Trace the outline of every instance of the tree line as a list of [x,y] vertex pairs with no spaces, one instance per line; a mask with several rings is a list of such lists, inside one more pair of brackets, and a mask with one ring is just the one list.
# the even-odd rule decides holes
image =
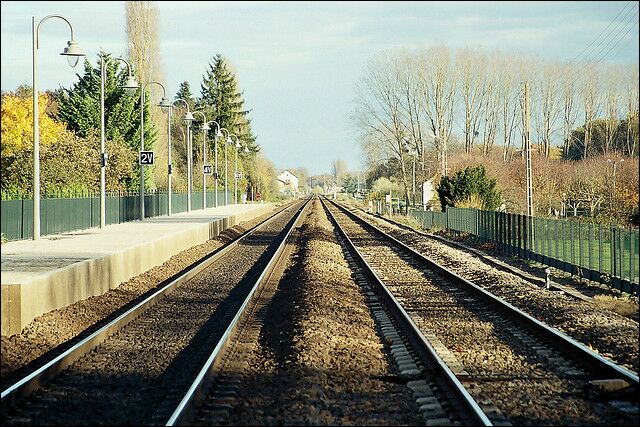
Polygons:
[[[625,156],[633,159],[638,157],[638,65],[562,62],[467,48],[453,50],[444,45],[428,48],[391,50],[381,52],[370,60],[356,87],[355,106],[351,118],[357,129],[369,170],[368,183],[382,177],[395,179],[401,185],[404,200],[409,201],[414,167],[419,181],[442,176],[479,163],[486,163],[489,175],[497,175],[511,168],[522,171],[523,110],[525,101],[530,105],[530,136],[535,156],[558,166],[561,160],[580,160],[602,158],[601,176],[612,175],[606,158]],[[558,206],[538,205],[539,214],[547,214]],[[523,200],[513,199],[506,204],[516,210],[521,208]],[[530,99],[525,99],[523,89],[525,81],[529,87]],[[568,196],[565,190],[565,199],[584,199],[584,195]],[[465,165],[455,160],[458,156],[470,160]],[[637,192],[637,185],[628,182],[631,193]],[[503,197],[510,198],[511,194],[503,192]]]
[[[165,189],[168,181],[166,113],[156,106],[162,95],[148,82],[164,80],[158,56],[158,12],[151,2],[125,2],[129,44],[128,54],[133,73],[140,85],[134,94],[129,94],[121,87],[129,72],[116,61],[110,61],[106,68],[105,91],[105,131],[108,156],[106,190],[115,191],[137,190],[139,186],[138,155],[140,142],[140,91],[146,87],[144,114],[145,149],[153,150],[156,158],[154,166],[145,168],[145,189]],[[101,109],[100,105],[101,63],[112,56],[106,52],[100,52],[94,64],[85,58],[83,72],[78,75],[78,81],[69,88],[60,88],[40,94],[41,170],[42,189],[46,193],[66,191],[94,192],[99,190]],[[227,59],[218,53],[205,68],[198,97],[193,96],[188,82],[183,82],[175,96],[165,95],[170,99],[184,98],[192,111],[201,110],[209,120],[214,120],[244,143],[238,153],[238,169],[244,174],[237,187],[250,196],[258,192],[268,199],[274,192],[275,171],[272,164],[261,155],[235,74]],[[31,87],[21,86],[14,91],[2,93],[2,161],[1,187],[3,192],[28,196],[32,189],[32,114]],[[187,188],[187,150],[185,126],[181,120],[186,109],[177,102],[172,115],[172,142],[173,186],[178,190]],[[198,120],[192,124],[194,158],[193,185],[195,189],[202,189],[201,175],[204,155],[200,115],[195,115]],[[219,189],[224,188],[224,149],[228,149],[229,165],[229,190],[233,189],[235,146],[225,147],[224,139],[217,143],[219,161]],[[208,134],[207,163],[213,164],[214,154],[213,150],[216,127],[212,126]]]

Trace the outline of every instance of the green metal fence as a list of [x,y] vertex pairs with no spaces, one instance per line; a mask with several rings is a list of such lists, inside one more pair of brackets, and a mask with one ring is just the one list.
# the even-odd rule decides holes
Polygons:
[[[47,235],[90,228],[99,226],[100,218],[100,205],[99,194],[89,193],[81,193],[64,197],[42,197],[41,202],[41,235]],[[33,199],[13,199],[5,200],[4,196],[1,205],[1,231],[7,240],[31,239],[33,235]],[[135,220],[139,220],[140,198],[137,192],[118,192],[107,194],[105,201],[106,224],[116,224]],[[168,194],[165,190],[145,192],[145,218],[159,216],[168,214]],[[172,213],[187,212],[187,193],[183,191],[172,191]],[[193,191],[192,196],[192,210],[202,209],[203,203],[203,191]],[[215,203],[215,191],[207,191],[207,207],[213,207]],[[218,206],[225,206],[225,191],[218,191]],[[233,203],[233,192],[227,192],[228,203]]]
[[550,219],[535,217],[529,218],[523,215],[500,212],[486,211],[469,208],[447,208],[445,212],[430,212],[411,210],[408,215],[416,220],[426,229],[444,229],[458,233],[467,233],[473,235],[478,241],[494,243],[502,250],[519,257],[536,261],[585,278],[607,284],[628,293],[639,294],[640,232],[615,226],[580,222],[562,219]]

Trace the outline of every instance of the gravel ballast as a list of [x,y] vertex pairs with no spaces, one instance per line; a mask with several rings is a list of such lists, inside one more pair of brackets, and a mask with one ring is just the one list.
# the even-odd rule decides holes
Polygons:
[[374,216],[357,212],[358,215],[363,216],[394,237],[456,273],[482,287],[549,325],[554,327],[626,368],[638,372],[639,368],[639,335],[640,331],[638,323],[629,318],[599,307],[594,303],[575,299],[566,295],[541,288],[513,274],[499,270],[467,252],[447,245],[434,239],[400,228]]
[[[278,285],[278,289],[269,303],[258,341],[250,344],[241,338],[243,352],[234,351],[231,372],[227,369],[226,375],[236,375],[242,377],[236,398],[228,403],[233,407],[226,422],[231,425],[383,425],[416,424],[420,422],[418,409],[407,386],[384,379],[394,374],[394,368],[390,364],[361,290],[352,277],[352,273],[320,202],[315,199],[306,220],[300,228],[301,236],[298,240],[289,265]],[[212,420],[200,417],[200,424],[208,424]]]
[[3,385],[24,373],[34,361],[56,347],[79,335],[88,328],[106,318],[111,318],[113,313],[155,288],[161,282],[222,246],[272,214],[268,213],[249,221],[243,222],[223,232],[216,238],[178,253],[162,264],[124,282],[118,287],[98,296],[91,297],[68,306],[44,314],[34,319],[18,334],[9,337],[1,336],[1,376]]

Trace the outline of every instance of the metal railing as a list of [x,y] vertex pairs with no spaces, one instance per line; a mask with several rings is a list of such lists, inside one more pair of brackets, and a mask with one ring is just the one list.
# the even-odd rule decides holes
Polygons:
[[480,243],[493,243],[499,249],[524,259],[529,259],[587,279],[606,284],[628,293],[639,294],[640,235],[638,231],[615,226],[561,219],[551,219],[501,212],[486,211],[470,208],[454,208],[448,207],[445,212],[433,212],[414,210],[409,210],[409,216],[416,220],[426,229],[437,229],[470,234]]
[[[42,196],[41,201],[41,236],[98,227],[100,222],[100,206],[99,193],[80,192]],[[1,232],[7,240],[31,239],[33,235],[33,200],[29,198],[6,199],[4,194],[1,203]],[[109,192],[106,197],[106,224],[116,224],[140,219],[140,200],[138,192]],[[163,190],[147,191],[145,195],[145,218],[168,215],[168,193]],[[172,191],[172,214],[187,211],[187,191]],[[203,209],[202,191],[192,191],[192,210]],[[215,191],[207,191],[207,207],[213,207],[215,203]],[[224,191],[218,191],[218,206],[224,206]],[[228,192],[228,200],[233,200],[232,192]]]

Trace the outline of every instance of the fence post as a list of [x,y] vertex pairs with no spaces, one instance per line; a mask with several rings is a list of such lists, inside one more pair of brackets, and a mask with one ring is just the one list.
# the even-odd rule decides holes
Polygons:
[[616,273],[616,258],[615,231],[615,227],[611,225],[610,230],[610,264],[611,282],[613,285],[613,280]]
[[630,262],[630,276],[629,274],[630,279],[630,283],[635,283],[635,241],[634,234],[631,230],[630,233],[630,254],[629,258]]

